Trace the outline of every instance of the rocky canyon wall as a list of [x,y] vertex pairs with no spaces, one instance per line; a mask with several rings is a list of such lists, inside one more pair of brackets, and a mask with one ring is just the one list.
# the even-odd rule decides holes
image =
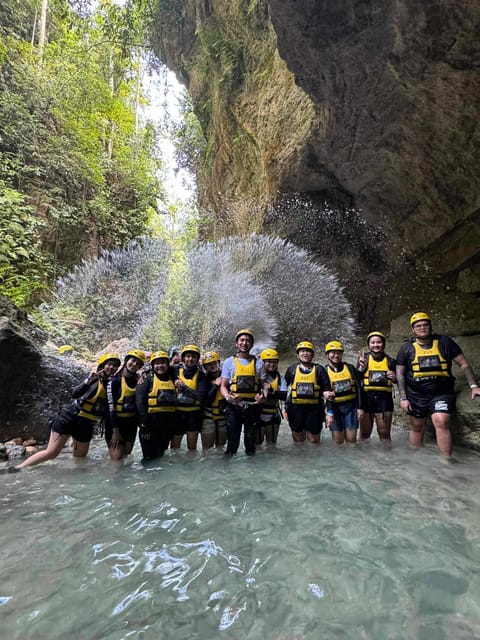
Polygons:
[[157,53],[188,87],[207,142],[198,177],[202,204],[215,210],[215,233],[274,231],[315,252],[339,271],[357,311],[358,318],[367,328],[374,320],[384,326],[393,318],[421,306],[441,317],[441,329],[457,334],[479,333],[480,289],[479,175],[480,135],[477,123],[480,104],[480,5],[470,0],[336,0],[188,0],[181,2],[159,1],[154,30]]

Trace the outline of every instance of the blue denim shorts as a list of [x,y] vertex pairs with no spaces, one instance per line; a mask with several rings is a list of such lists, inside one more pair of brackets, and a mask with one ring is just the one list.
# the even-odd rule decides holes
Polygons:
[[340,432],[346,430],[357,430],[359,427],[357,412],[357,402],[348,402],[334,404],[333,410],[334,414],[334,423],[330,431],[336,431]]

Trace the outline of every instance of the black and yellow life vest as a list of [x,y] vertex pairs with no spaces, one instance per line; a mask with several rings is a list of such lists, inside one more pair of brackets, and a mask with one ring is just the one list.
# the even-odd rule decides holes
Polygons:
[[136,391],[135,387],[130,387],[127,383],[125,376],[120,376],[121,392],[119,397],[115,404],[115,412],[117,417],[122,418],[129,418],[136,415],[136,406],[135,397]]
[[308,374],[301,371],[300,365],[297,365],[293,382],[291,388],[291,399],[293,404],[318,404],[320,393],[320,387],[318,384],[316,377],[316,368],[314,364]]
[[107,406],[107,397],[105,388],[101,380],[97,380],[97,387],[94,393],[89,397],[77,400],[75,403],[80,409],[78,416],[93,421],[97,421],[106,414]]
[[226,402],[221,392],[220,387],[218,387],[214,398],[211,404],[204,407],[204,418],[211,419],[217,422],[226,420],[223,412]]
[[250,361],[247,365],[243,365],[237,356],[234,356],[235,370],[230,385],[230,390],[238,396],[247,400],[254,400],[255,396],[259,390],[259,382],[256,370],[256,359],[252,356]]
[[417,380],[422,378],[439,377],[449,377],[448,363],[439,350],[439,343],[438,339],[433,339],[431,347],[427,349],[415,342],[413,344],[415,352],[415,356],[411,363],[413,378]]
[[[200,401],[185,393],[180,390],[177,394],[177,409],[180,411],[198,411],[200,407]],[[184,369],[180,366],[178,372],[178,376],[183,383],[193,391],[197,391],[198,386],[199,371],[195,372],[192,378],[186,378],[184,374]]]
[[151,390],[148,395],[148,413],[167,412],[175,412],[177,401],[177,395],[175,386],[173,381],[170,377],[166,380],[161,380],[158,376],[154,374],[153,377]]
[[271,389],[271,391],[261,406],[261,414],[275,414],[278,412],[279,402],[278,397],[273,394],[277,394],[279,389],[280,383],[280,374],[276,371],[274,379],[270,380],[270,376],[267,377],[267,382],[269,382]]
[[332,369],[330,365],[327,365],[327,370],[332,388],[335,394],[334,403],[339,403],[349,401],[356,398],[356,386],[355,381],[348,366],[344,362],[342,370],[338,372]]
[[388,370],[388,359],[386,355],[380,360],[375,360],[372,356],[372,354],[368,354],[367,359],[367,368],[363,375],[363,387],[365,391],[376,391],[391,392],[393,385],[392,381],[387,376]]

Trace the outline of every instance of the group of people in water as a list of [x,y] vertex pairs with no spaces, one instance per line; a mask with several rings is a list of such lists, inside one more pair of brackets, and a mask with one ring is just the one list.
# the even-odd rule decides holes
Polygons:
[[382,331],[372,331],[367,338],[368,351],[361,352],[355,365],[343,361],[344,347],[338,339],[325,344],[326,366],[314,362],[315,348],[311,341],[303,340],[296,345],[297,361],[288,367],[284,375],[278,371],[279,354],[275,348],[266,348],[257,356],[253,355],[254,335],[249,328],[240,329],[235,336],[235,354],[222,361],[219,354],[212,350],[202,354],[197,344],[188,344],[176,352],[156,351],[148,355],[142,350],[132,349],[121,359],[117,354],[107,353],[99,358],[94,371],[73,390],[71,402],[63,406],[51,422],[51,432],[47,448],[32,455],[20,464],[19,469],[57,457],[71,436],[75,458],[87,455],[95,424],[102,420],[110,458],[117,461],[131,453],[138,433],[144,461],[158,459],[168,448],[179,449],[185,435],[188,450],[196,450],[200,435],[202,448],[225,447],[225,455],[237,454],[243,430],[246,455],[253,455],[258,445],[276,442],[282,418],[286,416],[295,444],[307,441],[319,444],[322,427],[330,430],[335,444],[352,443],[369,438],[375,424],[380,440],[389,442],[391,435],[394,384],[398,387],[401,408],[410,416],[410,443],[416,447],[422,445],[427,419],[431,418],[440,452],[449,457],[452,452],[450,417],[456,407],[452,362],[460,366],[471,389],[472,400],[480,394],[472,369],[457,343],[448,336],[433,333],[430,317],[423,311],[411,316],[412,339],[402,345],[395,360],[385,352],[386,340]]

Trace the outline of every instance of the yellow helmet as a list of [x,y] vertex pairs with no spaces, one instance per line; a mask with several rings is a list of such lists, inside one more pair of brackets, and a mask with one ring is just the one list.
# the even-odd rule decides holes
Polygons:
[[199,348],[197,345],[193,344],[188,344],[183,347],[181,353],[181,357],[183,361],[183,356],[188,352],[192,352],[197,354],[200,358],[201,353]]
[[133,357],[137,359],[144,365],[146,361],[145,353],[143,351],[136,349],[132,349],[127,352],[125,359],[126,361],[129,357]]
[[370,338],[375,336],[380,337],[384,344],[385,346],[386,340],[384,334],[379,331],[373,331],[369,333],[367,337],[367,345],[369,342]]
[[327,353],[334,350],[343,352],[344,350],[343,344],[339,341],[332,341],[328,343],[327,343],[325,347],[325,353]]
[[215,362],[220,361],[220,355],[215,351],[208,351],[203,355],[202,359],[202,363],[205,364],[209,364]]
[[423,312],[416,312],[411,316],[410,321],[411,326],[412,326],[417,322],[421,320],[427,321],[431,323],[431,321],[430,317],[427,313]]
[[262,361],[269,360],[279,360],[279,355],[276,349],[268,348],[266,349],[265,349],[260,353],[260,357]]
[[311,342],[307,341],[302,341],[298,343],[296,347],[296,352],[298,353],[299,350],[303,349],[307,349],[312,351],[313,353],[314,351],[314,346]]
[[155,360],[165,359],[169,362],[169,357],[167,352],[163,351],[157,351],[152,353],[150,357],[150,361],[152,365]]
[[247,328],[246,328],[238,330],[235,337],[235,342],[237,342],[237,341],[241,335],[245,335],[249,336],[252,340],[253,343],[254,341],[254,336],[252,330]]
[[97,371],[98,371],[103,368],[103,367],[107,361],[112,360],[117,362],[117,367],[121,365],[121,360],[118,354],[114,353],[105,353],[107,354],[103,354],[98,358],[97,363]]
[[58,348],[58,352],[63,355],[64,354],[73,352],[73,347],[70,345],[63,345]]

